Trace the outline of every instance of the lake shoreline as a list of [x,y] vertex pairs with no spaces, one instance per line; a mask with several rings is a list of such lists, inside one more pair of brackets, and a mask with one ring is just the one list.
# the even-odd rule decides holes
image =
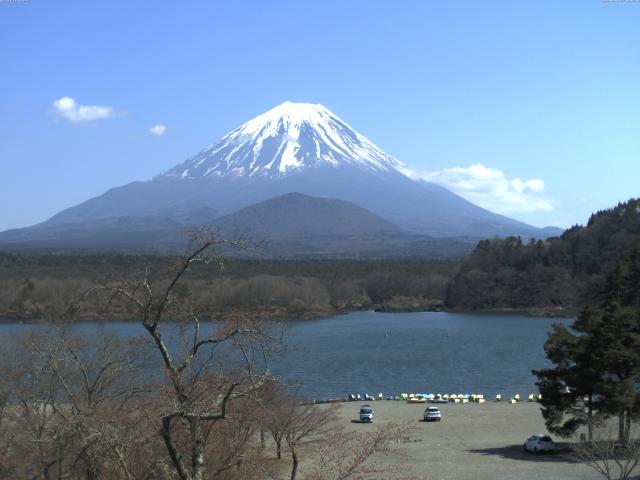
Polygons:
[[[362,308],[338,309],[327,311],[314,311],[288,312],[281,309],[272,309],[243,311],[233,310],[218,312],[211,316],[203,316],[203,320],[223,320],[226,316],[237,313],[262,317],[268,321],[300,321],[328,319],[336,316],[359,312],[392,313],[432,313],[439,312],[486,315],[491,314],[515,314],[539,318],[556,318],[563,319],[576,317],[580,310],[578,307],[553,308],[545,307],[502,308],[498,309],[461,309],[453,307],[448,307],[441,303],[422,304],[418,306],[390,304],[383,303],[364,306]],[[0,324],[65,324],[81,322],[86,323],[114,323],[121,322],[130,323],[141,322],[140,318],[133,317],[129,315],[113,315],[103,316],[95,314],[89,314],[80,319],[73,317],[59,317],[46,321],[42,315],[14,315],[0,314]]]

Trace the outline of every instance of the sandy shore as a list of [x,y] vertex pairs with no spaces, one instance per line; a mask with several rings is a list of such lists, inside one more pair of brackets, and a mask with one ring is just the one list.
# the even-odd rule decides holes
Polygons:
[[369,402],[375,410],[375,421],[374,425],[351,422],[356,419],[361,402],[344,403],[339,413],[341,422],[349,429],[360,431],[372,430],[378,425],[390,421],[401,423],[409,421],[415,422],[416,431],[411,437],[411,441],[402,445],[401,449],[405,456],[387,460],[394,463],[406,466],[406,471],[396,478],[414,476],[431,480],[445,480],[548,479],[588,480],[602,478],[586,465],[576,463],[565,454],[537,455],[523,451],[523,444],[526,438],[534,433],[547,433],[537,403],[510,404],[489,402],[482,404],[449,404],[439,405],[443,415],[443,421],[427,423],[420,422],[426,404],[409,404],[398,401]]

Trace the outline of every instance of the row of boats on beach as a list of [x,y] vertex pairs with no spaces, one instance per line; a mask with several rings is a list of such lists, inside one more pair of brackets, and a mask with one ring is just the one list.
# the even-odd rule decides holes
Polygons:
[[[376,396],[370,395],[366,394],[351,394],[347,397],[349,401],[371,401],[382,400],[405,401],[408,403],[432,403],[436,404],[457,403],[485,403],[486,400],[483,394],[448,394],[404,393],[394,396],[385,396],[382,392]],[[514,404],[521,401],[520,394],[516,394],[505,401],[508,403]],[[541,395],[529,394],[527,398],[528,403],[542,400]],[[499,402],[503,401],[502,394],[497,394],[494,401]]]

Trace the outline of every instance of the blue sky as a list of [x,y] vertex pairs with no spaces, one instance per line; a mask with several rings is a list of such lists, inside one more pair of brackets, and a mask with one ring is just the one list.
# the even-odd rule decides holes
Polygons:
[[0,1],[0,229],[30,225],[117,185],[147,179],[181,161],[254,116],[286,100],[322,103],[420,176],[440,182],[481,205],[535,225],[567,225],[586,222],[590,212],[640,194],[640,3],[591,0],[516,2],[411,2],[339,1],[135,2],[115,0],[98,2]]

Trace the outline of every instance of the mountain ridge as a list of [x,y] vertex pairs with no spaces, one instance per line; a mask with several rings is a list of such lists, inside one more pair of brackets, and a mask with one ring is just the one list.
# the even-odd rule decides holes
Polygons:
[[[4,232],[2,245],[7,251],[71,253],[75,251],[86,253],[104,253],[112,249],[129,253],[153,252],[157,254],[170,254],[187,247],[189,234],[204,223],[222,239],[249,246],[246,250],[222,246],[222,253],[228,257],[301,258],[386,258],[397,257],[459,258],[470,252],[478,239],[462,238],[437,239],[407,232],[364,209],[346,201],[329,198],[321,198],[295,193],[290,193],[248,206],[233,213],[210,220],[211,211],[204,209],[181,213],[180,220],[151,217],[121,217],[103,218],[79,224],[52,225],[25,231],[17,230]],[[200,215],[204,215],[207,221],[203,222]]]
[[[147,181],[140,181],[113,188],[98,196],[62,211],[40,224],[31,227],[0,233],[0,245],[20,236],[48,236],[58,242],[73,223],[76,229],[88,228],[117,217],[140,218],[153,230],[148,218],[184,223],[183,216],[191,217],[191,223],[210,224],[215,218],[230,214],[251,205],[293,192],[315,197],[328,198],[349,202],[412,234],[433,237],[505,237],[510,235],[543,238],[557,234],[486,210],[436,184],[408,178],[404,164],[387,154],[337,116],[321,105],[285,102],[238,127],[204,150]],[[205,219],[192,213],[200,210],[209,212]]]

